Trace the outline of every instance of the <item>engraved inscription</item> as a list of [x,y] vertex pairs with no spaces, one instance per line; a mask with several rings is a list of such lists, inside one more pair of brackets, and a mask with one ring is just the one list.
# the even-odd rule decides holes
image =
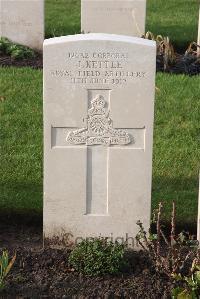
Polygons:
[[69,52],[66,54],[65,61],[67,64],[67,68],[57,69],[51,69],[50,72],[51,76],[55,78],[61,78],[65,79],[67,83],[72,84],[100,84],[123,85],[128,83],[134,80],[140,80],[146,78],[146,72],[142,70],[132,70],[130,66],[130,59],[128,53],[124,52],[121,53],[117,52],[103,52]]
[[84,128],[76,130],[69,132],[67,136],[66,141],[73,145],[84,144],[91,146],[92,145],[103,145],[107,146],[114,145],[126,145],[132,142],[134,143],[134,140],[132,136],[124,130],[120,129],[114,129],[113,126],[112,121],[109,116],[109,112],[105,107],[106,103],[102,95],[98,95],[91,101],[92,107],[88,111],[87,122],[87,126]]
[[19,20],[14,20],[0,21],[0,26],[7,26],[5,25],[12,26],[18,26],[27,27],[31,27],[33,24],[30,22],[25,21],[27,20],[21,19],[17,19]]

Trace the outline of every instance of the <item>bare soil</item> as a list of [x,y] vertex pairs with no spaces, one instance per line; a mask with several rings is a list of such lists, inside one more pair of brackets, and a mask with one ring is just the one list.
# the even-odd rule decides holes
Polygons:
[[168,66],[164,66],[164,57],[160,55],[161,56],[157,55],[156,64],[157,73],[158,71],[165,72],[175,74],[184,74],[192,76],[200,74],[200,57],[198,60],[196,55],[188,54],[189,55],[184,55],[176,54],[176,58],[174,63],[168,64]]
[[131,252],[126,255],[130,265],[128,269],[124,269],[124,273],[114,276],[109,275],[102,277],[88,277],[75,272],[68,263],[69,249],[62,250],[46,248],[43,248],[42,239],[42,227],[35,226],[9,225],[4,224],[0,226],[0,254],[4,248],[8,249],[11,257],[16,251],[17,257],[15,263],[10,273],[7,278],[5,288],[0,295],[0,298],[100,298],[109,298],[160,299],[164,299],[171,298],[170,295],[172,284],[167,277],[158,275],[155,271],[146,253],[142,251],[138,252]]
[[42,55],[38,53],[37,52],[34,58],[18,59],[14,59],[7,55],[0,55],[0,66],[6,67],[7,66],[25,67],[31,67],[35,69],[41,69],[43,66],[43,62]]

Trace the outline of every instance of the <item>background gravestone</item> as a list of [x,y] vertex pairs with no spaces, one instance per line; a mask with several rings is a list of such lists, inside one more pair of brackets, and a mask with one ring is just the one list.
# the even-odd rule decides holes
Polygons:
[[24,45],[37,50],[42,50],[42,48],[44,37],[44,0],[0,0],[0,36],[6,37],[14,42]]
[[128,35],[141,37],[145,32],[146,6],[146,0],[81,0],[81,28],[82,32],[87,33],[106,33]]
[[156,49],[155,42],[143,39],[130,37],[104,34],[84,34],[80,35],[56,38],[45,40],[44,45],[44,208],[44,234],[46,239],[56,237],[62,238],[65,233],[70,235],[71,240],[92,236],[134,237],[137,231],[136,221],[140,220],[144,223],[144,227],[148,230],[150,222],[153,125],[155,78],[155,65]]

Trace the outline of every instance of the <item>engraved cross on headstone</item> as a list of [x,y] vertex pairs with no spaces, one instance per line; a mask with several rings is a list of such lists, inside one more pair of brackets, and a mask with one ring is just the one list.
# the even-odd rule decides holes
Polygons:
[[136,220],[140,218],[147,231],[150,223],[152,165],[153,126],[155,79],[156,42],[122,35],[98,34],[93,33],[49,39],[44,42],[44,237],[50,244],[60,245],[67,234],[71,236],[69,241],[76,242],[78,238],[99,237],[108,237],[113,236],[113,241],[118,237],[135,236],[137,232]]
[[80,146],[82,147],[86,146],[87,148],[86,197],[86,202],[85,215],[93,215],[98,216],[105,215],[109,215],[109,198],[108,200],[109,173],[111,149],[115,147],[134,149],[144,149],[144,140],[145,128],[115,128],[112,120],[110,108],[110,103],[111,89],[88,89],[87,104],[87,115],[83,116],[83,127],[79,128],[75,127],[52,127],[52,147]]
[[106,215],[109,213],[108,208],[108,177],[109,155],[109,147],[116,146],[124,146],[135,142],[133,136],[124,129],[117,129],[113,128],[113,122],[109,115],[110,95],[111,90],[100,90],[88,90],[88,111],[86,119],[84,119],[85,127],[78,129],[68,131],[66,138],[67,145],[87,145],[87,170],[86,215]]

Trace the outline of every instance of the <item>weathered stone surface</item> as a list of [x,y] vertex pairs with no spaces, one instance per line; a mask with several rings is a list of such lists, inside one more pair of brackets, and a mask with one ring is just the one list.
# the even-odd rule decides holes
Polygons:
[[150,219],[153,125],[155,76],[155,67],[156,47],[153,41],[124,36],[103,34],[85,34],[81,35],[49,39],[44,41],[44,234],[46,239],[52,239],[56,242],[68,234],[71,241],[76,241],[86,237],[97,236],[120,238],[134,237],[137,232],[136,220],[140,220],[144,223],[145,229],[149,227]]
[[81,28],[82,32],[87,33],[106,33],[128,35],[132,36],[141,37],[145,32],[146,6],[146,0],[82,0],[81,5]]
[[11,40],[15,42],[32,48],[38,50],[42,50],[42,48],[44,37],[44,0],[0,0],[0,36],[6,37]]

